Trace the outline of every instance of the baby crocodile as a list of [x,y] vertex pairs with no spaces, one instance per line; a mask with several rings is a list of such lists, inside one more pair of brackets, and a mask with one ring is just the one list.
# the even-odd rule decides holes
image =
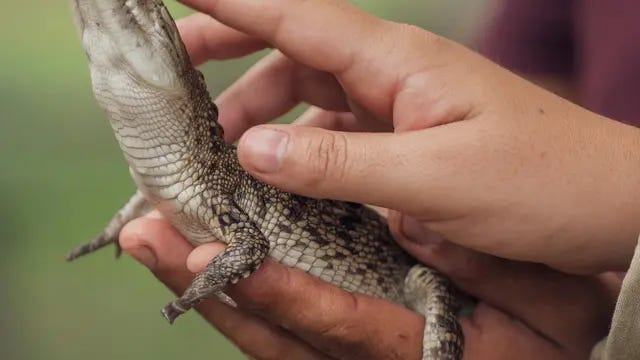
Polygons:
[[455,316],[459,302],[450,283],[434,270],[419,264],[396,245],[383,218],[362,204],[308,198],[285,192],[257,180],[246,173],[239,164],[235,147],[224,142],[216,108],[207,91],[203,75],[193,67],[172,18],[161,0],[73,0],[72,5],[83,46],[88,59],[95,97],[107,115],[138,190],[96,239],[68,254],[71,260],[111,243],[116,244],[120,230],[125,223],[155,207],[194,245],[218,240],[228,245],[226,250],[210,262],[181,297],[165,307],[163,313],[170,323],[201,300],[214,297],[233,302],[223,292],[226,286],[248,276],[257,269],[267,256],[287,266],[294,267],[346,290],[376,297],[404,305],[423,315],[426,320],[423,343],[423,359],[457,359],[461,357],[463,339]]

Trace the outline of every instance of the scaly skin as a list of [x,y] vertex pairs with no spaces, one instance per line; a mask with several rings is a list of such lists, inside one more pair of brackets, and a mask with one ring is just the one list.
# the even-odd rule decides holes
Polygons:
[[208,94],[203,77],[191,64],[173,20],[160,0],[72,0],[75,16],[90,66],[94,94],[107,115],[139,191],[111,222],[105,231],[91,243],[80,247],[69,255],[70,260],[110,243],[117,243],[118,232],[126,222],[153,207],[158,208],[188,240],[195,244],[220,240],[228,245],[226,250],[212,261],[196,278],[184,295],[165,307],[163,313],[170,322],[203,299],[216,296],[229,300],[223,292],[225,286],[251,274],[269,256],[285,265],[295,267],[346,290],[373,296],[406,305],[426,317],[423,359],[459,359],[462,351],[462,336],[454,314],[459,302],[447,280],[433,270],[418,264],[395,244],[385,222],[377,213],[359,204],[307,198],[284,192],[260,182],[247,174],[239,164],[234,147],[224,142],[216,108]]

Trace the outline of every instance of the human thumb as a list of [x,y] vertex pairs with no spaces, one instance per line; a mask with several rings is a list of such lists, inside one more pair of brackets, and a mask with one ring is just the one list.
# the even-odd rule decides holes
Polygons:
[[266,125],[252,128],[243,135],[239,142],[239,158],[242,165],[252,175],[265,182],[287,191],[315,198],[326,198],[364,203],[411,212],[412,204],[416,202],[415,195],[425,179],[420,173],[424,167],[424,159],[419,161],[420,146],[414,133],[362,133],[340,132],[311,127],[278,125]]

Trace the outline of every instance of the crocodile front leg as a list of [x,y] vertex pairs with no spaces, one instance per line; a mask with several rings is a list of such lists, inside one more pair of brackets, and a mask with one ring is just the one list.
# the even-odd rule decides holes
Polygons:
[[68,261],[72,261],[82,256],[93,252],[112,243],[116,246],[116,257],[120,257],[121,249],[118,240],[120,232],[128,222],[145,214],[151,210],[151,206],[139,190],[137,191],[124,206],[124,207],[117,212],[102,232],[91,241],[78,247],[69,253],[66,258]]
[[171,323],[179,316],[190,309],[202,300],[213,297],[226,298],[223,292],[225,286],[247,277],[256,270],[268,254],[269,248],[269,242],[259,230],[242,211],[236,208],[229,212],[219,216],[218,220],[221,225],[227,241],[228,246],[223,253],[213,259],[207,266],[205,270],[198,274],[190,286],[180,298],[175,300],[164,308],[162,312],[166,319]]

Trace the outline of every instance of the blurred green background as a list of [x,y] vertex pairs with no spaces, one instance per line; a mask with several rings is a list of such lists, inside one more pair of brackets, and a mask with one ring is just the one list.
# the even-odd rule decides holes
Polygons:
[[[64,262],[65,253],[79,243],[91,238],[134,191],[127,170],[107,123],[92,97],[86,62],[76,35],[66,1],[36,0],[4,0],[0,17],[0,359],[155,359],[201,358],[214,359],[242,359],[242,355],[192,312],[171,328],[160,316],[159,309],[173,296],[145,270],[128,258],[114,261],[112,248],[72,264]],[[382,17],[415,24],[457,40],[469,41],[487,11],[482,0],[359,0],[356,5]],[[261,54],[240,60],[210,63],[203,67],[213,94],[217,94],[247,69]],[[190,12],[172,1],[168,6],[177,17]]]

